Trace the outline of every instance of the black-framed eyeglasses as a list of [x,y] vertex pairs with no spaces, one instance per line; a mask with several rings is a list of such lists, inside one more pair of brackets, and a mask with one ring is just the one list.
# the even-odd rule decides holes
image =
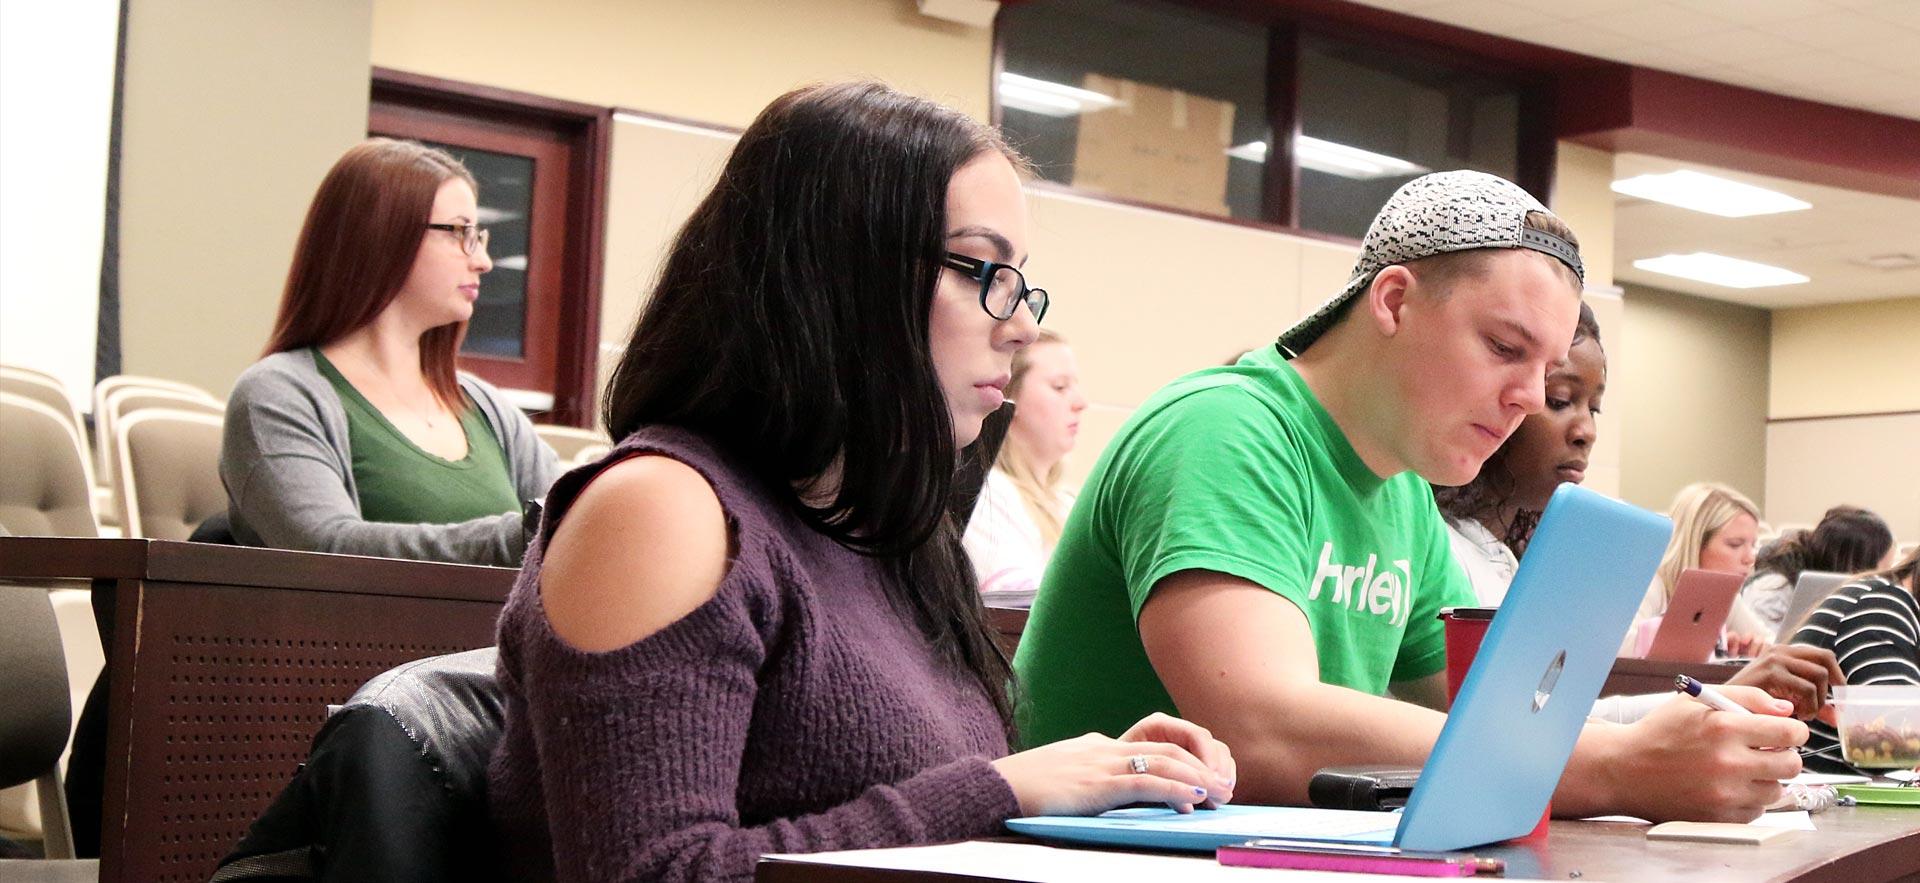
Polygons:
[[440,230],[454,233],[459,240],[464,253],[472,255],[486,247],[491,233],[488,229],[475,224],[430,223],[425,226],[431,230]]
[[1050,302],[1049,294],[1043,289],[1027,287],[1023,274],[1014,266],[974,258],[948,251],[942,263],[945,267],[957,270],[981,283],[980,300],[982,308],[992,317],[1002,321],[1012,318],[1020,303],[1025,302],[1037,324],[1043,320]]

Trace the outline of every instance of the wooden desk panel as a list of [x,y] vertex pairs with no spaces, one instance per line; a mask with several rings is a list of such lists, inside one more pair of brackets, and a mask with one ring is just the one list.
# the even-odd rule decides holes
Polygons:
[[311,739],[326,718],[327,705],[341,703],[370,678],[403,662],[492,645],[498,603],[147,581],[136,588],[142,595],[135,623],[122,616],[116,632],[134,630],[140,649],[131,666],[131,702],[120,688],[125,665],[116,666],[113,698],[125,707],[110,709],[109,758],[124,758],[107,775],[107,818],[125,818],[118,859],[120,879],[175,883],[202,882],[306,758]]
[[1016,650],[1028,618],[1029,611],[1025,609],[1011,608],[987,607],[987,622],[994,632],[996,640],[1011,659]]
[[201,882],[303,761],[329,704],[341,703],[373,675],[406,661],[493,644],[495,621],[516,570],[133,539],[0,538],[0,579],[87,578],[112,599],[107,767],[101,881]]

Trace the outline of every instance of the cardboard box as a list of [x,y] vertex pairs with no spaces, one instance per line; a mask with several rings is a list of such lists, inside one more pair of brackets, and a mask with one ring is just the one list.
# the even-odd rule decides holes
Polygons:
[[1114,97],[1121,103],[1116,107],[1080,115],[1072,184],[1092,191],[1209,214],[1229,214],[1225,195],[1235,106],[1230,103],[1151,85],[1097,74],[1087,74],[1081,87]]

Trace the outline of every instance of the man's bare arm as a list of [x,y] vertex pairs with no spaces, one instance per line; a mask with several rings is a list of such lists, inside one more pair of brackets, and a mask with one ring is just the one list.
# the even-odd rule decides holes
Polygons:
[[[1158,582],[1138,620],[1146,653],[1181,713],[1231,746],[1240,768],[1235,798],[1241,802],[1304,804],[1310,776],[1326,766],[1367,763],[1423,765],[1444,723],[1444,715],[1429,708],[1320,683],[1317,653],[1305,615],[1290,601],[1250,581],[1210,571],[1191,570],[1172,575]],[[1554,796],[1555,813],[1572,817],[1622,812],[1650,819],[1751,820],[1780,792],[1777,781],[1799,772],[1797,754],[1768,749],[1804,743],[1805,725],[1783,716],[1792,706],[1750,688],[1728,687],[1726,693],[1762,715],[1732,715],[1684,701],[1671,702],[1632,726],[1593,722],[1584,729]],[[1435,678],[1394,685],[1431,699]]]

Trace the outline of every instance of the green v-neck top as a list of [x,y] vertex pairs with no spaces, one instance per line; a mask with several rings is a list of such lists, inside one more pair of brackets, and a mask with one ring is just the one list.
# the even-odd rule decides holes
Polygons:
[[467,442],[467,456],[454,462],[425,451],[402,433],[345,378],[317,347],[313,349],[316,366],[336,391],[347,416],[351,462],[362,518],[369,522],[451,524],[521,510],[502,447],[477,407],[466,399],[458,417]]

